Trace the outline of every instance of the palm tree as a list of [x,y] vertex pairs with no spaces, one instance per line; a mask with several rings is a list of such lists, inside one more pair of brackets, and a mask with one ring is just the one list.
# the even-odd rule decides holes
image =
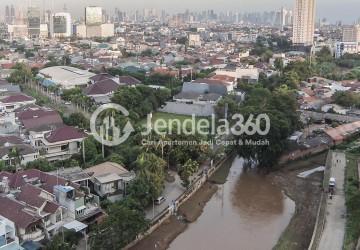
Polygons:
[[19,149],[16,147],[12,147],[8,155],[10,163],[10,165],[12,165],[11,162],[14,161],[14,164],[17,172],[20,169],[21,161],[22,156]]

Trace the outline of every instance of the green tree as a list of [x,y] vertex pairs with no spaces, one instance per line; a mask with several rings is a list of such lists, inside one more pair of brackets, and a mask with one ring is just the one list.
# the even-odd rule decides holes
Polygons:
[[84,143],[82,144],[81,153],[83,152],[83,147],[84,147],[86,164],[92,165],[93,164],[101,157],[101,154],[98,149],[98,142],[93,138],[95,137],[90,136],[84,140]]
[[164,170],[166,165],[166,162],[152,153],[143,153],[138,156],[136,163],[138,170],[138,176],[148,181],[150,185],[150,193],[152,198],[155,199],[160,196],[164,188],[165,174]]
[[[108,215],[104,222],[99,225],[93,234],[93,236],[91,239],[91,248],[101,250],[113,250],[122,248],[135,239],[137,235],[145,231],[148,227],[148,221],[146,220],[143,212],[133,208],[126,205],[122,202],[123,203],[116,203],[110,206],[107,211]],[[130,203],[134,204],[135,202]]]
[[16,64],[13,68],[14,70],[7,79],[8,82],[16,84],[24,84],[29,81],[32,80],[33,77],[31,69],[26,65],[22,63],[16,63]]
[[26,164],[26,169],[37,169],[44,172],[48,172],[56,170],[55,166],[47,161],[46,159],[37,159],[37,160],[30,162]]
[[190,159],[180,168],[179,174],[182,181],[182,185],[187,188],[188,188],[190,184],[191,184],[190,179],[193,175],[194,174],[198,171],[199,167],[199,163]]
[[283,72],[284,68],[284,64],[282,59],[280,58],[276,58],[274,62],[275,69],[281,73]]
[[81,113],[77,112],[78,113],[73,113],[68,117],[64,118],[64,123],[65,123],[70,126],[76,126],[82,129],[89,129],[90,127],[90,123],[88,119]]

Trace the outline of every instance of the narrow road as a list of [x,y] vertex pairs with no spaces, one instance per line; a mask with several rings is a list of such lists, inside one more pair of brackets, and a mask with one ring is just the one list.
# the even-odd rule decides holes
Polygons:
[[332,152],[331,172],[331,176],[336,179],[336,184],[335,195],[332,199],[328,198],[327,206],[326,211],[326,219],[325,226],[323,231],[318,249],[321,250],[341,250],[343,246],[343,243],[345,231],[345,224],[346,220],[345,216],[346,210],[345,202],[344,185],[345,172],[346,162],[346,155],[341,152]]

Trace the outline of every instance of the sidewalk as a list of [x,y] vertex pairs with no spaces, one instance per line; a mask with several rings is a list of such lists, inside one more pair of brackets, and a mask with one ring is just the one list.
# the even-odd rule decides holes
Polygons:
[[336,185],[335,194],[332,200],[328,198],[326,212],[325,226],[323,231],[318,249],[321,250],[341,250],[343,246],[344,234],[345,234],[346,212],[345,199],[344,188],[344,184],[346,161],[346,155],[341,152],[332,152],[331,171],[331,177],[334,177],[336,180]]

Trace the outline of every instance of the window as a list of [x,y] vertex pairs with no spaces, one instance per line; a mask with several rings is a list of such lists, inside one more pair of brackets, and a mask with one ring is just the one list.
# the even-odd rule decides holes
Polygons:
[[69,146],[67,143],[66,145],[62,145],[61,147],[61,151],[65,151],[69,150]]

